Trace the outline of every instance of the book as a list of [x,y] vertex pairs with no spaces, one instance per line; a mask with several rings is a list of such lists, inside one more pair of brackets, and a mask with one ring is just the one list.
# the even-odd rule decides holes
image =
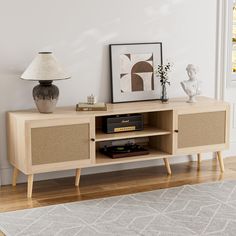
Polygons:
[[76,106],[76,111],[107,111],[107,105],[104,103],[97,103],[93,104],[83,103],[78,103]]

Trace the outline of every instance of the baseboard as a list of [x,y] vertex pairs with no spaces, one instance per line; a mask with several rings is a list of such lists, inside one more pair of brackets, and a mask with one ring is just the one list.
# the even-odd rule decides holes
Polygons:
[[223,156],[226,157],[231,157],[236,156],[236,140],[234,140],[230,142],[230,148],[228,150],[224,151],[223,152]]
[[[82,169],[82,175],[86,175],[91,174],[108,172],[115,171],[131,169],[148,167],[164,165],[163,161],[161,160],[152,160],[150,161],[145,161],[133,163],[123,164],[119,164],[107,166],[95,167],[86,168]],[[34,179],[37,181],[42,180],[61,178],[75,176],[75,170],[71,170],[67,171],[51,172],[49,173],[37,174]],[[7,185],[11,184],[12,174],[12,168],[5,168],[1,169],[1,184],[3,185]],[[196,160],[195,154],[194,156],[189,155],[191,156],[182,156],[178,157],[170,158],[170,163],[172,164],[177,163],[181,163]],[[20,172],[18,180],[18,183],[23,183],[27,181],[26,176]],[[204,154],[203,158],[206,159],[212,158],[212,154],[208,153]]]

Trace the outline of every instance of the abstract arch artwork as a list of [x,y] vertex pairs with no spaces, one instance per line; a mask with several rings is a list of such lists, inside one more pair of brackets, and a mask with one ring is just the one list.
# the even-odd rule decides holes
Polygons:
[[112,89],[112,102],[115,103],[122,102],[137,101],[152,100],[159,99],[161,95],[161,89],[160,80],[154,76],[154,72],[155,68],[162,64],[162,43],[132,43],[128,44],[110,44],[110,50]]
[[148,91],[154,90],[154,77],[153,58],[153,54],[122,54],[124,55],[120,55],[120,63],[121,69],[120,80],[120,84],[121,92],[123,93],[127,92]]

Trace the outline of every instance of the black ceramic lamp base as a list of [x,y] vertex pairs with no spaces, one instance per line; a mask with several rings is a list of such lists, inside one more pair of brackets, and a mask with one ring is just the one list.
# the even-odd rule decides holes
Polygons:
[[58,87],[52,84],[52,81],[39,81],[40,84],[34,87],[33,90],[33,97],[37,107],[40,113],[53,113],[56,107],[59,95],[59,91]]

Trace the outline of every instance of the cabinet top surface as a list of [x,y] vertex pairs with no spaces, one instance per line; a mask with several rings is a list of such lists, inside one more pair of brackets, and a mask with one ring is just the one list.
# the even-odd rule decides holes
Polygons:
[[194,109],[206,107],[223,106],[229,105],[228,103],[210,98],[206,97],[198,97],[196,103],[191,104],[186,102],[188,98],[176,98],[170,99],[167,104],[160,103],[162,102],[158,100],[152,101],[137,102],[125,103],[112,104],[108,103],[107,106],[108,107],[107,111],[76,111],[75,106],[65,107],[61,107],[57,108],[55,112],[51,114],[41,114],[36,109],[13,111],[8,112],[8,114],[16,116],[17,118],[21,118],[26,120],[39,119],[48,119],[68,117],[82,117],[101,116],[121,114],[136,113],[145,112],[160,111],[182,109]]

